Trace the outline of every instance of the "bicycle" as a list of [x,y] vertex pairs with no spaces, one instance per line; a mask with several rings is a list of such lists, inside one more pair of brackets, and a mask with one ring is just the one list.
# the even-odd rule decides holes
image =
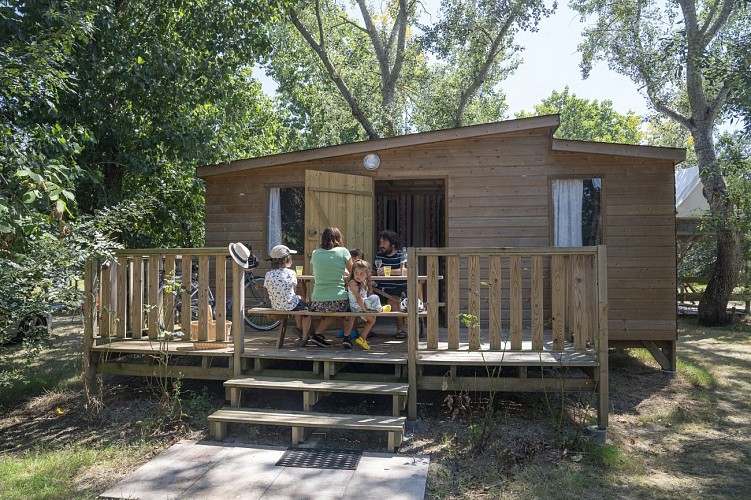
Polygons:
[[267,308],[272,307],[264,283],[264,278],[255,276],[251,270],[259,266],[259,259],[253,254],[252,245],[247,245],[250,252],[250,256],[248,260],[248,267],[245,271],[244,276],[245,302],[243,310],[243,317],[245,324],[259,331],[268,331],[276,329],[280,324],[281,320],[271,321],[267,315],[263,314],[253,314],[248,311],[253,308]]
[[[243,309],[243,319],[245,324],[258,331],[269,331],[279,327],[280,321],[270,321],[266,315],[249,313],[250,309],[257,307],[264,308],[270,307],[270,301],[264,285],[264,278],[253,275],[252,269],[259,265],[259,261],[252,251],[252,246],[248,245],[251,252],[249,259],[249,265],[244,274],[245,302]],[[166,279],[162,277],[158,292],[158,305],[160,312],[163,308],[165,293],[170,293],[174,295],[174,313],[175,317],[174,324],[181,323],[182,300],[181,285],[178,274],[174,279]],[[194,321],[198,319],[198,311],[199,307],[198,292],[199,282],[191,280],[191,292],[190,296],[191,320]],[[212,319],[216,318],[216,301],[211,289],[207,288],[208,298]],[[232,317],[232,300],[228,299],[226,305],[228,319]],[[163,330],[165,325],[160,316],[159,325]]]

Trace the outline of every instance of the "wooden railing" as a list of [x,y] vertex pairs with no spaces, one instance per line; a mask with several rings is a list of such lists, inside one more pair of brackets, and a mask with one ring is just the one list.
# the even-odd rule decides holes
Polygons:
[[[85,324],[85,338],[90,341],[95,338],[111,339],[158,340],[165,334],[181,328],[184,340],[228,342],[227,293],[227,264],[229,255],[226,248],[184,248],[180,249],[141,249],[116,251],[113,260],[106,262],[91,262],[86,271],[85,284],[88,309]],[[231,294],[235,303],[242,304],[242,269],[233,263]],[[242,320],[238,313],[238,320],[232,324],[232,334],[242,339]],[[212,318],[209,297],[210,289],[214,294]],[[178,302],[192,306],[175,309]],[[197,288],[195,296],[190,295]]]
[[[528,352],[562,352],[580,351],[598,355],[600,376],[606,384],[608,336],[607,315],[606,251],[604,246],[567,248],[408,248],[408,297],[418,297],[418,275],[427,275],[424,294],[427,311],[426,341],[421,344],[416,335],[410,335],[408,345],[408,372],[411,378],[416,377],[418,352],[439,351],[478,351],[489,353]],[[409,324],[418,325],[417,308],[409,307]],[[439,329],[442,309],[445,330]],[[415,401],[411,393],[410,402]]]
[[[410,274],[428,276],[425,284],[428,309],[426,349],[439,349],[439,306],[445,307],[447,340],[440,348],[454,350],[458,349],[521,350],[524,331],[532,350],[596,347],[607,330],[603,308],[606,302],[605,247],[578,247],[574,248],[420,248],[410,249],[409,262],[424,262],[423,267],[409,266]],[[552,331],[552,343],[543,344],[543,331]],[[481,345],[480,330],[487,330],[487,342]],[[461,327],[462,317],[467,325],[466,332]]]

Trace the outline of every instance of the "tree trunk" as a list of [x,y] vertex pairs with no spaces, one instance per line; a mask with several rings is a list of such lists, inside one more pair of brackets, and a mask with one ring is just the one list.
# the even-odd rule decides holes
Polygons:
[[714,269],[698,307],[698,324],[702,326],[717,326],[727,324],[729,320],[727,313],[727,304],[740,271],[740,236],[738,232],[727,228],[722,228],[717,231],[716,261]]
[[697,128],[692,130],[703,187],[703,192],[711,211],[711,219],[717,238],[715,265],[698,308],[698,324],[704,326],[719,326],[728,323],[727,304],[739,277],[741,261],[741,248],[740,235],[732,224],[736,208],[727,196],[727,185],[717,161],[713,143],[711,121],[697,120]]
[[122,199],[122,186],[124,175],[124,171],[122,165],[115,163],[107,163],[102,167],[103,175],[103,199],[100,206],[112,206],[121,201]]

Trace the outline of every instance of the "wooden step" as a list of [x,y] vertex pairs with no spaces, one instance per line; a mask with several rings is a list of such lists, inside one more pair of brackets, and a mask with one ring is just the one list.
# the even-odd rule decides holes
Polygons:
[[576,367],[599,367],[599,358],[596,350],[591,348],[586,349],[559,351],[487,351],[451,350],[443,349],[435,350],[419,349],[417,353],[417,364],[436,365],[477,366],[521,366]]
[[404,383],[313,379],[302,378],[269,377],[240,375],[224,382],[224,386],[230,388],[231,400],[231,406],[237,408],[241,406],[241,391],[247,389],[295,390],[303,392],[303,406],[305,411],[310,411],[311,407],[317,402],[321,393],[341,392],[346,393],[387,395],[393,397],[393,415],[398,416],[403,408],[408,393],[409,385]]
[[290,426],[292,430],[292,445],[296,445],[303,440],[305,428],[322,428],[388,431],[388,445],[390,450],[396,451],[401,443],[406,421],[405,417],[319,413],[298,411],[257,410],[259,409],[225,407],[208,416],[211,434],[214,439],[222,441],[226,435],[226,424],[231,423],[240,423],[285,426]]

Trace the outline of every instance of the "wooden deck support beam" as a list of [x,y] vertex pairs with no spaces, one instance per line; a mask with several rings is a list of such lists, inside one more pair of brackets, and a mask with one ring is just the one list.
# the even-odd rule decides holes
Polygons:
[[597,248],[597,287],[598,309],[598,344],[599,372],[597,388],[599,397],[598,406],[598,425],[599,429],[606,429],[608,425],[609,404],[608,351],[608,310],[607,287],[607,254],[605,245],[599,245]]

